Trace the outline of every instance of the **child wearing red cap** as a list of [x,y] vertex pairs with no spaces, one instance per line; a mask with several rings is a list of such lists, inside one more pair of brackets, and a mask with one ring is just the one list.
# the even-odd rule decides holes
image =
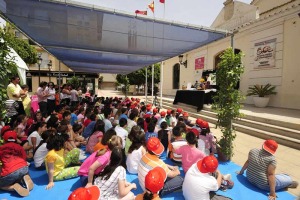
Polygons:
[[198,147],[202,146],[199,144],[203,141],[205,144],[205,150],[207,154],[212,154],[216,153],[216,140],[212,133],[211,133],[208,122],[204,121],[201,121],[201,130],[198,141]]
[[276,165],[277,165],[276,159],[274,155],[278,147],[277,141],[271,140],[266,140],[263,145],[261,149],[254,148],[249,152],[247,161],[246,161],[241,170],[236,174],[242,175],[247,168],[246,175],[249,182],[250,182],[257,187],[264,190],[269,191],[269,200],[276,200],[276,191],[287,188],[295,188],[298,186],[298,182],[292,180],[290,176],[286,174],[275,174]]
[[166,178],[166,173],[163,168],[159,167],[156,167],[151,170],[148,173],[145,178],[145,185],[146,191],[142,194],[137,195],[135,199],[136,200],[160,200],[158,193],[163,187],[164,186],[164,182]]
[[[28,173],[28,168],[26,160],[26,153],[24,149],[20,145],[16,144],[17,138],[17,133],[14,131],[9,130],[9,131],[4,132],[3,137],[4,141],[5,141],[4,145],[0,146],[0,160],[1,164],[0,177],[0,189],[5,190],[11,191],[15,191],[21,196],[29,196],[29,190],[33,190],[33,183]],[[26,188],[22,187],[20,184],[20,180],[26,183]]]

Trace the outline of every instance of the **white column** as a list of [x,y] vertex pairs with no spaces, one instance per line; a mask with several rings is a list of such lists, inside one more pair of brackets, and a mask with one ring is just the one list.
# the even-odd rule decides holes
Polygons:
[[146,81],[145,79],[145,89],[144,87],[145,93],[145,101],[147,104],[147,86],[148,88],[147,83],[147,68],[149,67],[146,67],[145,70],[146,70],[145,77]]
[[153,100],[154,88],[154,63],[152,66],[152,93],[151,94],[152,98],[151,102],[153,102],[154,98]]
[[163,107],[162,102],[162,96],[163,82],[163,65],[164,67],[163,62],[161,62],[160,71],[160,108],[162,108]]

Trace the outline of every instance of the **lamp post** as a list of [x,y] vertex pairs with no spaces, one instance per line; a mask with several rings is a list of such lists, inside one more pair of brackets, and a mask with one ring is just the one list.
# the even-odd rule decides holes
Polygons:
[[52,60],[49,60],[49,61],[48,65],[47,63],[49,71],[48,77],[49,75],[49,83],[51,81],[51,77],[50,72],[52,68]]
[[40,84],[40,67],[42,63],[43,58],[42,60],[41,55],[41,53],[39,53],[38,56],[38,71],[39,77],[38,75],[39,80],[38,78],[39,82],[38,84]]

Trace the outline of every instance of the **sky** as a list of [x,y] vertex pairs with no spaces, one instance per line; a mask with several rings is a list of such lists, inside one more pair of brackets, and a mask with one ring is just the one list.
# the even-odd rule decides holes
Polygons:
[[[155,8],[155,12],[154,17],[173,21],[196,25],[200,25],[209,27],[217,16],[223,7],[223,2],[226,0],[165,0],[165,5],[159,2],[159,0],[154,0]],[[76,1],[91,4],[108,8],[113,9],[124,11],[134,14],[135,10],[142,10],[140,11],[148,10],[148,16],[153,18],[153,12],[149,9],[147,9],[152,0],[74,0]],[[248,4],[253,0],[238,0]]]

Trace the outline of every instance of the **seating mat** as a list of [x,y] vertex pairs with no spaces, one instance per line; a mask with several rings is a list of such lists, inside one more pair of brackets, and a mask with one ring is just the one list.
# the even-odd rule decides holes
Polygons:
[[[81,186],[79,178],[75,178],[67,180],[55,182],[54,187],[50,190],[46,190],[45,188],[48,183],[48,176],[45,170],[40,171],[35,169],[32,162],[29,168],[30,175],[34,183],[34,187],[29,196],[25,197],[21,197],[15,192],[9,192],[0,190],[0,200],[11,200],[20,199],[41,200],[39,199],[48,200],[66,200],[72,191],[73,191]],[[236,164],[232,162],[225,162],[223,163],[219,163],[219,169],[222,174],[226,174],[230,173],[232,176],[232,181],[234,181],[234,185],[233,189],[229,189],[224,192],[219,190],[217,193],[218,194],[230,197],[235,200],[262,200],[267,199],[268,193],[255,187],[247,181],[245,175],[237,175],[234,173],[242,168]],[[134,175],[127,172],[127,181],[136,183],[138,189],[131,191],[136,195],[143,192],[139,184],[137,175]],[[296,197],[284,190],[276,193],[279,200],[294,200]],[[182,192],[183,191],[179,191],[165,196],[161,199],[168,200],[180,200],[184,199]],[[166,158],[166,152],[160,157],[168,164],[173,165],[172,161]],[[182,168],[180,166],[181,175],[184,176]]]

